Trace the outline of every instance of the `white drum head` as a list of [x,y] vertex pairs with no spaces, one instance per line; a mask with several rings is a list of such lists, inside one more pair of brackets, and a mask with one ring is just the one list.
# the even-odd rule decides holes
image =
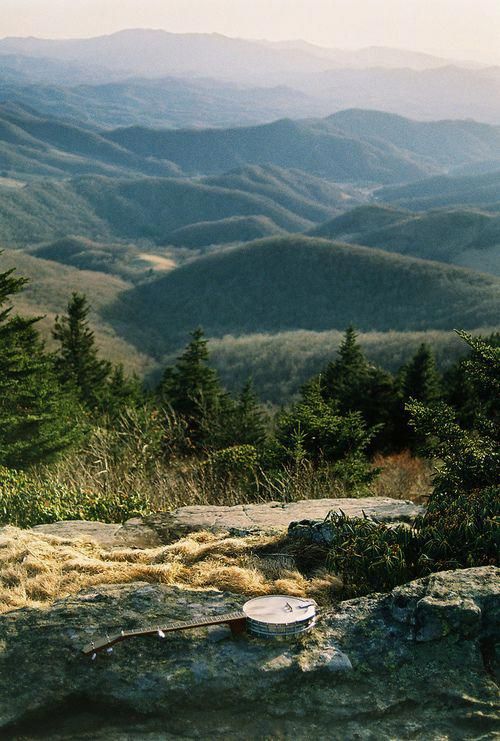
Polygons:
[[307,620],[314,618],[316,613],[316,605],[315,601],[311,599],[295,597],[286,595],[269,595],[252,599],[246,602],[243,607],[243,611],[247,617],[251,620],[268,624],[290,624]]

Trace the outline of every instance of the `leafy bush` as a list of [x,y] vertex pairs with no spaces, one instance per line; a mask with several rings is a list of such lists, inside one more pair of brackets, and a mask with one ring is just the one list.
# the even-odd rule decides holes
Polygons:
[[64,520],[87,519],[108,522],[121,522],[131,517],[147,513],[145,501],[133,493],[128,495],[108,493],[102,494],[83,489],[69,488],[53,480],[41,480],[16,470],[0,467],[0,524],[9,524],[24,528],[40,524]]

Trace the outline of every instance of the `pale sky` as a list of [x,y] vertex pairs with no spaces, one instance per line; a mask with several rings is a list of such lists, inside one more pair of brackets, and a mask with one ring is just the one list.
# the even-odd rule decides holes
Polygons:
[[301,38],[319,45],[342,48],[356,48],[373,45],[389,46],[429,52],[457,58],[468,58],[500,65],[500,0],[0,0],[0,36],[35,36],[48,38],[87,37],[111,33],[124,28],[159,28],[174,32],[216,32],[235,37],[280,40]]

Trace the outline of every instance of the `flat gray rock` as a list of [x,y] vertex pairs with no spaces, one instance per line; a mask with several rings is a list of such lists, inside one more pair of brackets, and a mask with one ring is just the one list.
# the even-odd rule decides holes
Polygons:
[[118,631],[240,610],[244,598],[214,590],[189,590],[157,584],[100,585],[59,601],[44,609],[25,608],[0,615],[0,737],[28,741],[39,738],[62,739],[236,739],[365,740],[494,739],[499,723],[498,688],[494,680],[494,646],[499,634],[500,580],[498,568],[486,567],[438,573],[394,589],[391,593],[350,600],[324,611],[316,627],[309,633],[293,640],[257,639],[246,634],[233,638],[227,629],[205,628],[168,634],[165,639],[141,637],[116,645],[112,655],[99,654],[94,662],[81,654],[81,647],[94,638]]
[[93,540],[105,548],[147,548],[169,543],[184,535],[198,530],[229,531],[242,535],[250,533],[269,533],[287,530],[291,522],[306,520],[322,521],[331,511],[342,511],[350,517],[362,517],[363,513],[381,522],[412,522],[418,514],[423,513],[424,508],[409,501],[378,497],[352,498],[303,500],[289,503],[271,502],[230,506],[185,506],[169,512],[160,512],[148,517],[130,519],[123,525],[84,521],[63,521],[45,525],[35,526],[35,530],[67,539]]
[[306,520],[323,520],[332,511],[338,512],[342,511],[349,517],[361,517],[365,514],[381,522],[412,522],[420,514],[424,513],[424,508],[409,501],[378,497],[360,498],[316,499],[304,500],[287,503],[273,501],[264,503],[229,506],[207,506],[203,505],[182,507],[171,512],[159,513],[145,519],[144,523],[156,531],[162,542],[168,542],[174,537],[192,531],[203,529],[215,531],[229,530],[243,534],[255,532],[270,532],[287,530],[291,522]]

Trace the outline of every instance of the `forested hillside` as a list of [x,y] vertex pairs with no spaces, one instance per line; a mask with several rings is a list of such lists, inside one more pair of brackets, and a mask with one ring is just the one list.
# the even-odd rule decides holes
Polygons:
[[463,208],[433,210],[420,213],[412,213],[380,206],[365,206],[350,211],[313,229],[311,235],[376,247],[392,252],[469,267],[475,270],[500,275],[500,214]]
[[433,262],[415,259],[368,248],[346,245],[305,237],[273,238],[218,252],[189,263],[162,277],[137,287],[118,300],[109,315],[135,329],[145,324],[156,334],[155,347],[164,351],[174,349],[192,326],[203,326],[209,336],[302,329],[316,330],[341,329],[351,322],[364,331],[435,329],[453,329],[456,325],[471,328],[496,324],[500,307],[500,283],[494,278]]

